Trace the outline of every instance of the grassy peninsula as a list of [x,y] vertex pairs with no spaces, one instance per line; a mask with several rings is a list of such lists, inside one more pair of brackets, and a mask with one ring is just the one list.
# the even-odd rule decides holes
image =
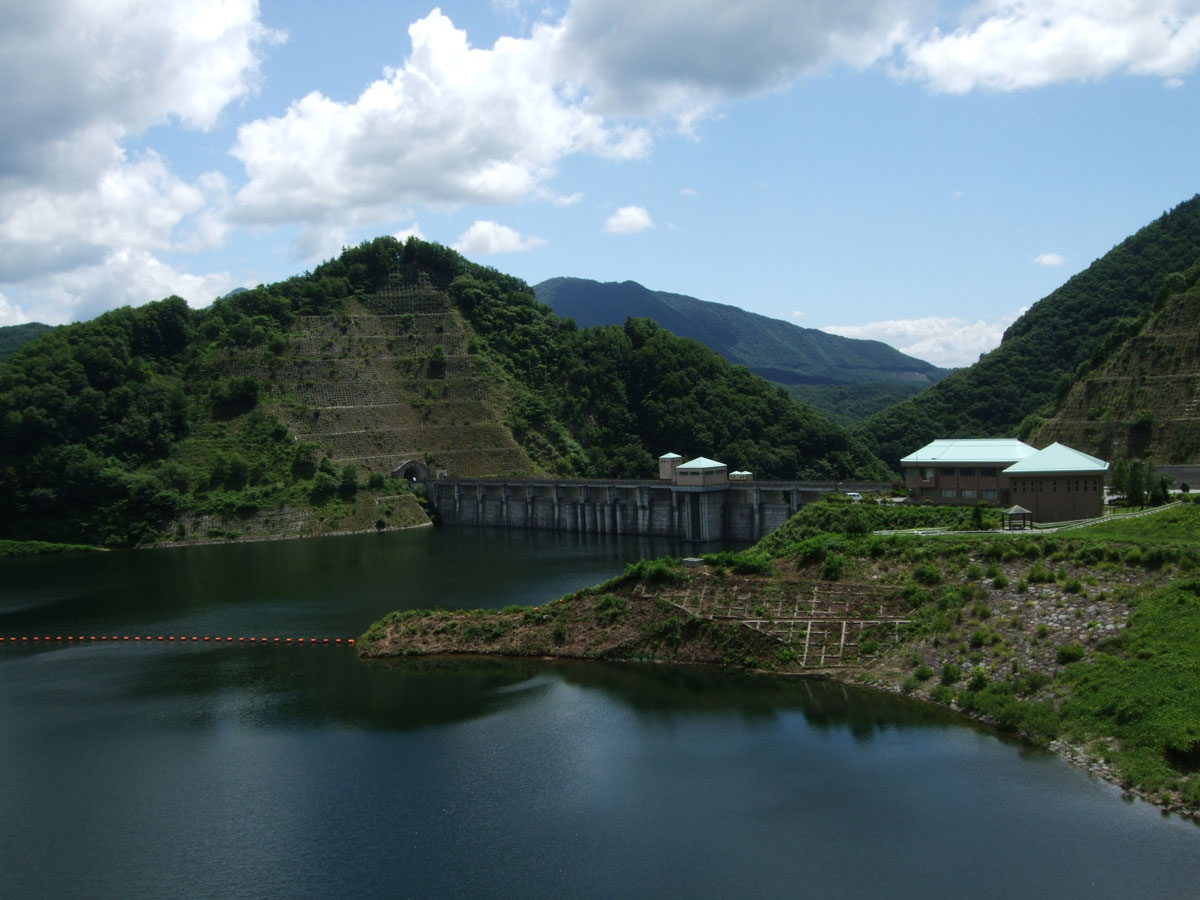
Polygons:
[[[1200,816],[1200,535],[1200,504],[1181,503],[1142,518],[1124,518],[1058,534],[976,533],[970,511],[824,503],[809,505],[782,528],[747,551],[706,555],[700,564],[678,560],[640,561],[609,582],[539,607],[466,612],[402,611],[376,622],[359,640],[364,658],[463,653],[710,664],[774,673],[819,676],[901,692],[978,717],[1054,751],[1168,810]],[[937,534],[875,533],[878,529],[945,528]]]

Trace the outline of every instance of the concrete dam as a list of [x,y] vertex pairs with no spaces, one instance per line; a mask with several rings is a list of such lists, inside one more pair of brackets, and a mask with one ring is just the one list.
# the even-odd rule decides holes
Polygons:
[[784,523],[804,505],[832,492],[875,492],[890,489],[891,483],[735,481],[687,484],[664,480],[607,480],[585,479],[474,478],[428,480],[424,487],[442,522],[451,525],[673,537],[688,541],[756,541]]

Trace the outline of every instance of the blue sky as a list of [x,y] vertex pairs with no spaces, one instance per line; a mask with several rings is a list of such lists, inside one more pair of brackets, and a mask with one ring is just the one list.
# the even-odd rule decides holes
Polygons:
[[72,321],[177,293],[198,307],[234,287],[282,279],[374,235],[416,233],[532,283],[558,275],[621,281],[727,303],[808,327],[879,339],[940,365],[965,365],[996,344],[1011,319],[1138,228],[1196,192],[1200,123],[1194,74],[1200,55],[1200,0],[992,0],[970,5],[921,0],[661,0],[587,0],[418,3],[140,0],[50,0],[0,13],[0,75],[20,88],[0,100],[0,324]]

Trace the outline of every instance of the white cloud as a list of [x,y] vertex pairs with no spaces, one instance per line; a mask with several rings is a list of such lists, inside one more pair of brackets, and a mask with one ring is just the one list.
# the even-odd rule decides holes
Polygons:
[[685,128],[721,102],[783,87],[801,76],[840,64],[866,68],[889,54],[907,32],[913,3],[908,0],[807,0],[801,4],[792,0],[697,0],[647,4],[638,0],[574,0],[562,21],[557,44],[561,66],[592,94],[596,108],[606,113],[675,116]]
[[690,187],[684,187],[680,189],[680,195],[687,197],[693,197],[698,195],[698,191],[694,188]]
[[153,4],[131,0],[44,0],[38,3],[8,4],[0,44],[0,82],[21,87],[0,93],[0,122],[4,123],[6,139],[0,147],[0,170],[8,175],[55,174],[60,178],[94,176],[116,161],[118,139],[174,117],[191,128],[210,129],[228,105],[254,91],[259,65],[258,46],[281,37],[259,23],[257,0],[162,0]]
[[807,316],[807,312],[803,310],[796,310],[791,313],[791,318],[803,318]]
[[971,7],[964,22],[948,34],[938,30],[907,40],[899,70],[905,76],[923,81],[936,91],[961,94],[977,89],[1007,91],[1034,88],[1065,81],[1089,81],[1115,74],[1160,76],[1171,83],[1200,63],[1200,6],[1193,0],[986,0]]
[[[50,0],[36,4],[10,4],[0,36],[0,81],[20,88],[0,93],[0,125],[5,135],[0,152],[0,283],[13,286],[6,299],[28,317],[57,323],[75,317],[80,310],[155,299],[165,293],[199,290],[222,276],[189,276],[160,261],[161,253],[215,247],[227,238],[222,212],[228,197],[223,177],[211,172],[190,184],[171,173],[162,158],[150,151],[130,159],[122,142],[159,123],[206,130],[216,125],[224,108],[255,90],[261,45],[280,37],[259,23],[257,0],[165,0],[152,4],[130,0]],[[107,277],[122,268],[121,260],[137,260],[155,274]],[[98,299],[100,290],[108,292],[107,304]],[[197,303],[213,299],[196,295]]]
[[31,320],[25,314],[11,305],[8,301],[4,294],[0,293],[0,326],[5,326],[23,324]]
[[1052,252],[1041,254],[1035,257],[1033,261],[1036,264],[1042,266],[1059,266],[1065,264],[1065,259],[1062,255]]
[[244,165],[249,181],[237,195],[239,221],[261,224],[297,222],[318,228],[330,220],[357,226],[392,220],[399,209],[415,203],[444,206],[466,202],[491,205],[512,204],[542,189],[563,157],[580,152],[621,159],[645,155],[650,136],[642,129],[611,125],[578,100],[564,99],[561,80],[551,66],[555,29],[538,25],[530,39],[502,38],[490,49],[472,48],[464,32],[437,10],[409,27],[412,51],[404,64],[368,86],[353,103],[338,102],[315,92],[293,103],[284,115],[243,124],[232,152]]
[[146,250],[121,250],[109,252],[94,264],[76,266],[68,270],[29,280],[21,288],[20,314],[30,320],[53,324],[89,319],[109,309],[123,305],[138,305],[174,294],[184,297],[192,307],[203,307],[239,284],[230,272],[197,275],[177,270]]
[[882,341],[907,354],[943,367],[957,367],[973,363],[980,355],[998,346],[1006,328],[1026,311],[1023,307],[1015,313],[992,322],[979,320],[974,322],[952,317],[931,317],[916,319],[874,322],[863,325],[823,326],[821,331],[846,337]]
[[410,226],[393,233],[393,237],[400,241],[405,241],[410,237],[415,237],[421,240],[427,240],[422,231],[419,223],[415,222]]
[[616,234],[629,234],[639,232],[653,227],[653,222],[647,210],[640,206],[632,205],[620,208],[605,221],[604,229],[607,233]]
[[465,231],[453,245],[453,249],[465,254],[495,254],[528,251],[547,242],[543,238],[522,235],[514,229],[489,220],[477,220]]

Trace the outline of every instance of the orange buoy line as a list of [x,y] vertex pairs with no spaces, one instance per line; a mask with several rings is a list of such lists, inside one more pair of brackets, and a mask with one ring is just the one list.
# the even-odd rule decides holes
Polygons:
[[334,638],[250,637],[182,635],[55,635],[0,636],[0,645],[10,644],[46,644],[100,642],[200,642],[263,645],[307,645],[311,646],[344,645],[354,646],[355,638]]

